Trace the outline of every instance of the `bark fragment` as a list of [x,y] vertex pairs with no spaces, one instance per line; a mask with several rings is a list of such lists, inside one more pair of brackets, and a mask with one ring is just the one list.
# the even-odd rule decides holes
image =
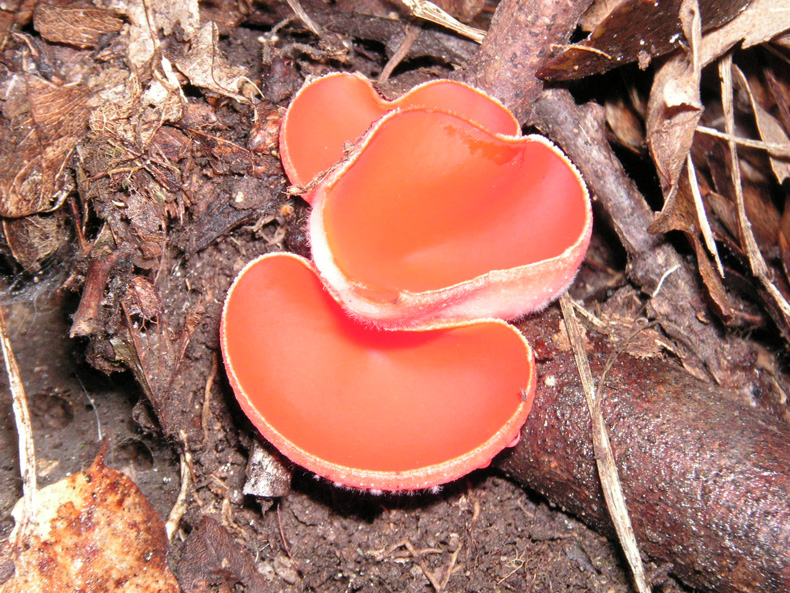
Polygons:
[[[758,410],[737,404],[717,387],[694,379],[677,367],[657,359],[638,360],[625,354],[618,356],[602,383],[602,406],[637,539],[643,552],[673,564],[672,572],[694,587],[720,592],[775,591],[790,588],[790,462],[786,453],[790,435],[789,425]],[[596,469],[590,430],[590,418],[571,352],[558,337],[561,326],[556,307],[519,325],[540,355],[538,389],[533,410],[523,430],[521,443],[499,464],[517,480],[543,493],[547,498],[604,533],[613,534]],[[587,350],[593,374],[599,381],[612,348],[606,339],[588,330]]]

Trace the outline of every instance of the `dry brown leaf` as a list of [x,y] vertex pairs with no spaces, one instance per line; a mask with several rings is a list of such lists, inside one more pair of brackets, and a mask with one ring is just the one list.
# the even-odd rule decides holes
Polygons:
[[174,60],[175,65],[190,81],[194,85],[234,99],[239,102],[250,104],[249,100],[240,93],[242,83],[249,81],[244,75],[243,69],[230,66],[220,51],[217,46],[217,28],[214,23],[208,22],[202,26],[195,36],[191,49],[186,56]]
[[605,111],[606,121],[613,134],[618,143],[636,153],[640,153],[644,149],[645,141],[645,134],[642,120],[630,106],[626,105],[625,100],[621,97],[617,97],[612,100],[607,100],[605,104]]
[[[747,256],[752,273],[760,282],[770,299],[771,310],[775,311],[774,318],[783,332],[790,330],[790,303],[772,280],[767,264],[758,246],[750,223],[747,216],[742,188],[741,168],[735,143],[731,140],[728,144],[731,160],[733,164],[731,169],[733,186],[735,191],[741,244]],[[729,135],[734,135],[733,72],[741,73],[733,67],[732,55],[728,54],[719,63],[719,72],[721,80],[722,96],[722,102],[725,118],[725,130]]]
[[787,61],[776,59],[769,55],[768,62],[763,70],[769,91],[776,105],[779,117],[783,124],[785,130],[790,130],[790,67]]
[[63,172],[68,157],[87,131],[89,90],[83,85],[57,85],[33,75],[15,78],[8,92],[3,114],[12,121],[1,133],[12,135],[1,139],[4,166],[0,170],[0,216],[15,218],[57,209],[67,195],[69,178]]
[[65,6],[40,1],[35,7],[33,17],[35,29],[47,40],[54,43],[62,43],[82,48],[93,48],[97,46],[102,36],[108,33],[120,31],[124,22],[105,9],[95,7],[89,4],[83,5],[76,4]]
[[[187,103],[171,64],[166,58],[162,58],[152,79],[143,87],[140,79],[134,73],[122,68],[105,70],[96,85],[95,94],[91,102],[94,107],[89,119],[90,128],[96,137],[105,138],[109,141],[120,146],[136,147],[136,152],[143,152],[164,123],[180,120]],[[123,155],[123,159],[128,160],[129,155]]]
[[783,214],[780,224],[778,236],[778,240],[780,251],[780,256],[783,270],[786,279],[790,284],[790,191],[786,195]]
[[54,253],[68,242],[69,238],[68,227],[61,210],[57,213],[44,215],[33,215],[16,219],[3,219],[2,224],[5,237],[12,254],[24,269],[30,273],[37,273],[41,268],[40,261]]
[[595,0],[585,12],[582,17],[579,24],[583,31],[591,32],[601,24],[605,18],[611,14],[618,6],[625,4],[629,0]]
[[701,24],[696,0],[683,0],[680,16],[690,48],[688,52],[679,52],[667,61],[656,74],[648,103],[646,123],[648,145],[658,173],[666,202],[676,191],[678,180],[684,167],[702,111],[699,90],[701,71],[697,51],[700,42]]
[[[568,80],[602,72],[638,60],[641,68],[646,68],[652,58],[668,53],[683,46],[683,27],[678,16],[681,10],[682,0],[647,1],[643,0],[624,0],[596,28],[587,40],[571,46],[547,63],[538,74],[548,80]],[[707,31],[731,20],[747,6],[751,0],[699,0],[703,31]]]
[[[727,230],[734,238],[740,234],[736,204],[736,195],[732,185],[731,176],[732,162],[725,144],[720,144],[717,138],[716,143],[706,151],[706,157],[716,192],[706,196],[707,204],[713,215]],[[747,216],[758,243],[762,249],[769,249],[774,243],[777,235],[780,215],[772,201],[769,191],[763,183],[744,178],[742,182],[742,191]],[[735,245],[736,250],[741,248]]]
[[[29,593],[35,591],[54,593],[88,590],[92,593],[175,593],[181,590],[167,563],[168,544],[163,522],[136,486],[125,474],[104,465],[103,456],[99,455],[91,467],[38,491],[30,527],[17,542],[14,561],[16,573],[0,587],[0,593]],[[12,532],[12,540],[18,535]]]
[[188,0],[151,2],[147,0],[104,0],[103,5],[114,12],[126,16],[130,24],[129,35],[128,58],[133,70],[137,73],[150,62],[159,46],[160,33],[165,37],[177,31],[181,38],[191,40],[200,25],[200,15],[197,0]]
[[[790,150],[790,139],[782,126],[781,122],[758,104],[753,102],[753,107],[760,136],[766,143],[785,144]],[[790,162],[786,158],[782,159],[771,156],[769,158],[773,172],[780,184],[784,183],[790,176]]]
[[[785,145],[790,149],[790,139],[784,129],[781,122],[760,105],[757,101],[749,82],[743,72],[738,69],[735,79],[736,85],[747,93],[756,121],[758,132],[764,142],[772,144]],[[772,170],[780,184],[790,177],[790,162],[786,159],[781,159],[768,155]]]
[[12,13],[0,10],[0,50],[4,49],[9,35],[11,31],[15,21],[14,15]]
[[185,544],[183,554],[177,569],[185,593],[202,593],[210,591],[228,591],[239,588],[249,593],[266,593],[271,591],[266,580],[256,569],[250,554],[245,550],[239,550],[239,545],[225,528],[214,520],[204,516],[190,533]]
[[731,48],[741,41],[743,49],[764,43],[790,29],[790,6],[785,2],[778,2],[774,0],[752,0],[749,6],[735,18],[728,23],[716,29],[705,35],[700,53],[703,66],[708,64],[721,57]]
[[243,489],[243,494],[263,498],[272,498],[285,496],[291,491],[292,469],[291,463],[269,444],[258,439],[254,439],[246,470],[246,479]]
[[652,233],[667,233],[671,231],[682,231],[694,248],[701,277],[715,307],[716,313],[725,323],[732,324],[736,318],[734,306],[722,282],[721,276],[711,262],[700,238],[700,222],[701,216],[694,204],[692,181],[689,175],[685,174],[680,178],[677,191],[667,201],[664,208],[648,230]]

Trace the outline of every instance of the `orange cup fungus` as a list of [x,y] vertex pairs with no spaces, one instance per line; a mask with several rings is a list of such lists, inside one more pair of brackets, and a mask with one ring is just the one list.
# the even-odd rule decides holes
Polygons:
[[504,136],[453,115],[424,109],[387,114],[368,131],[346,158],[316,185],[309,195],[313,204],[309,230],[314,260],[330,291],[351,313],[383,327],[405,329],[432,327],[460,319],[491,318],[511,319],[543,307],[569,287],[583,259],[590,240],[592,219],[589,197],[577,170],[555,146],[540,136]]
[[332,74],[308,83],[296,96],[284,117],[280,140],[282,161],[290,181],[306,190],[305,199],[314,205],[308,226],[315,265],[292,254],[270,254],[253,261],[241,272],[228,293],[221,320],[221,345],[228,376],[242,409],[266,438],[294,462],[341,485],[377,490],[407,490],[434,487],[488,464],[500,450],[515,443],[533,402],[535,382],[534,355],[521,334],[503,321],[543,307],[568,287],[583,259],[590,238],[592,219],[589,197],[577,170],[553,144],[539,136],[522,137],[514,116],[496,100],[464,84],[438,80],[419,86],[395,101],[383,100],[366,80],[356,75]]
[[291,183],[299,187],[306,187],[314,179],[341,159],[347,147],[360,137],[380,118],[392,111],[415,108],[429,108],[456,114],[495,132],[510,135],[519,134],[520,126],[510,111],[500,103],[480,91],[462,83],[448,80],[435,80],[419,85],[394,101],[389,101],[381,97],[366,78],[356,74],[333,73],[314,80],[304,86],[294,98],[283,119],[280,136],[280,152],[285,171]]
[[425,488],[450,481],[489,464],[494,455],[517,440],[532,403],[535,379],[532,351],[519,331],[499,320],[466,321],[449,328],[418,332],[395,332],[380,330],[349,317],[325,290],[309,261],[291,254],[269,254],[250,263],[235,280],[225,303],[221,326],[221,345],[229,379],[242,409],[266,439],[297,464],[342,485],[377,490],[405,490]]

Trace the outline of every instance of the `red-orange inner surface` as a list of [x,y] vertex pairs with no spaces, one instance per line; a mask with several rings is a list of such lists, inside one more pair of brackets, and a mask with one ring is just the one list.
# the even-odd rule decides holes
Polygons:
[[340,160],[344,153],[344,148],[364,134],[373,123],[392,109],[420,107],[446,110],[462,114],[494,132],[505,134],[519,134],[518,125],[505,108],[483,95],[453,81],[441,81],[422,87],[391,103],[381,99],[369,83],[358,77],[350,75],[338,75],[319,79],[303,90],[290,107],[286,139],[291,162],[300,177],[297,181],[306,184],[314,177]]
[[355,162],[335,185],[327,190],[323,216],[327,240],[336,263],[351,282],[374,290],[419,292],[446,287],[498,269],[508,269],[557,256],[574,243],[584,231],[586,220],[586,200],[582,184],[564,160],[542,143],[524,140],[506,141],[454,117],[434,112],[410,111],[384,122]]
[[388,110],[376,101],[374,91],[366,82],[354,76],[332,76],[317,81],[302,91],[289,109],[286,141],[291,162],[300,179],[296,181],[306,184],[314,177],[341,159],[344,153],[345,143],[354,141],[366,131],[374,121],[380,118]]
[[315,273],[298,260],[288,257],[275,257],[262,260],[246,272],[229,298],[225,319],[226,357],[240,386],[261,417],[251,419],[266,435],[266,425],[315,458],[358,469],[385,471],[405,471],[443,462],[472,451],[487,441],[517,411],[522,402],[520,390],[526,386],[532,369],[522,341],[508,326],[483,322],[467,327],[425,332],[384,332],[366,327],[350,319],[324,290]]

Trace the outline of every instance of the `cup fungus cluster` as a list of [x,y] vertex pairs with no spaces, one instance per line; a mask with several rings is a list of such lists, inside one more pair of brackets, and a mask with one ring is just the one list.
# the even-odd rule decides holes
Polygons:
[[382,99],[365,79],[355,75],[331,74],[308,83],[295,97],[284,118],[280,137],[281,155],[287,175],[313,206],[308,227],[314,262],[284,253],[266,255],[248,264],[229,290],[222,316],[221,341],[228,376],[241,407],[266,439],[293,461],[334,482],[351,487],[380,490],[409,490],[437,486],[488,464],[499,451],[516,443],[531,406],[536,382],[532,350],[519,331],[504,322],[542,308],[569,287],[589,244],[592,220],[588,193],[576,169],[553,144],[539,136],[522,136],[513,115],[497,101],[465,84],[444,80],[422,84],[393,102]]

